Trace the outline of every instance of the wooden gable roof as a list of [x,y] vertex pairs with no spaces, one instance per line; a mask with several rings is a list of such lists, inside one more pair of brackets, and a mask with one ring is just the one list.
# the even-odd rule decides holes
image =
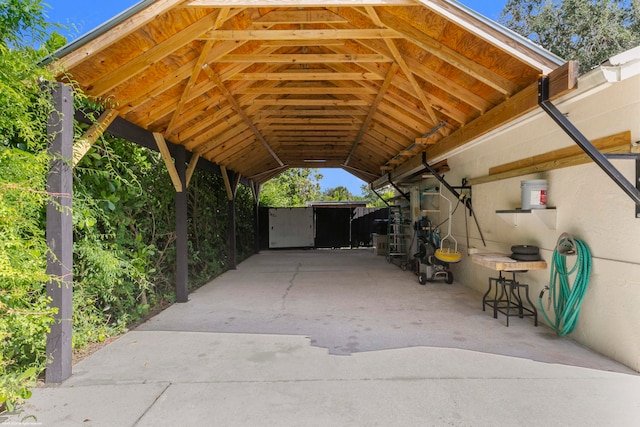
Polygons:
[[341,167],[369,183],[415,159],[428,147],[443,153],[511,119],[523,110],[518,95],[534,86],[540,76],[559,68],[561,60],[451,0],[159,0],[143,2],[60,51],[53,67],[60,71],[59,80],[72,79],[90,96],[107,101],[121,118],[133,123],[249,179],[261,183],[291,167]]

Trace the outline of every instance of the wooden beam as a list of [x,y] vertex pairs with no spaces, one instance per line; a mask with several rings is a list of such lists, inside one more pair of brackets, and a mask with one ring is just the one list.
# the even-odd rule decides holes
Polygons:
[[200,154],[196,153],[194,153],[190,160],[186,173],[186,181],[185,186],[188,188],[192,177],[197,165],[200,158]]
[[264,54],[260,55],[250,54],[230,54],[217,59],[216,62],[225,63],[275,63],[298,64],[313,64],[336,63],[349,62],[347,63],[370,62],[391,62],[391,59],[379,54]]
[[104,132],[118,115],[118,111],[114,109],[106,109],[98,119],[73,146],[73,167],[75,167],[97,140]]
[[[119,109],[122,115],[126,115],[129,112],[135,109],[145,108],[143,104],[155,101],[164,92],[170,90],[192,74],[197,58],[178,68],[173,72],[156,81],[151,82],[147,82],[141,87],[141,91],[125,99],[121,99],[121,106]],[[243,43],[236,43],[231,41],[222,43],[216,44],[210,53],[210,55],[206,62],[214,62],[216,58],[224,55],[240,47]],[[193,90],[189,102],[194,96],[198,96],[210,90],[214,85],[208,84],[206,85],[199,85]],[[154,109],[150,109],[149,113],[157,114]],[[170,109],[173,110],[175,103],[171,103]]]
[[304,40],[315,39],[323,40],[362,39],[372,39],[401,38],[402,36],[395,31],[386,29],[320,29],[316,30],[218,30],[208,31],[198,38],[202,39],[217,40],[233,40],[238,41],[261,40],[267,41],[286,40],[295,40],[300,39]]
[[[592,162],[591,158],[578,146],[572,146],[565,148],[556,150],[513,162],[491,168],[487,176],[469,179],[467,185],[474,185],[541,172],[584,164]],[[632,153],[631,138],[631,132],[627,131],[594,140],[592,143],[601,153]]]
[[276,174],[276,175],[282,172],[287,169],[287,168],[286,164],[285,166],[279,166],[279,167],[267,170],[251,176],[248,178],[255,181],[265,182],[269,179],[262,180],[259,178],[269,175]]
[[399,64],[395,63],[391,65],[375,99],[370,108],[368,114],[360,128],[349,154],[345,160],[343,165],[349,165],[350,160],[361,141],[363,136],[368,129],[370,125],[374,115],[383,99],[399,68]]
[[[483,135],[538,108],[538,82],[536,81],[524,89],[463,127],[438,141],[438,143],[427,148],[427,159],[441,157]],[[575,69],[575,63],[572,61],[555,70],[549,75],[551,92],[550,99],[555,99],[571,91],[577,87],[577,75],[571,71]],[[422,156],[418,155],[393,170],[392,177],[395,181],[423,169]],[[375,188],[381,183],[385,184],[387,179],[384,175],[374,182]]]
[[425,2],[425,6],[431,9],[452,23],[465,29],[467,32],[487,41],[522,62],[539,69],[544,73],[549,73],[560,65],[552,60],[549,55],[542,54],[542,49],[536,49],[528,40],[525,42],[517,42],[514,38],[507,35],[502,30],[486,24],[486,23],[470,15],[464,10],[449,2],[444,0],[433,0]]
[[268,119],[264,119],[264,121],[270,124],[279,124],[302,125],[311,125],[309,124],[324,125],[347,124],[356,125],[360,124],[364,121],[360,118],[331,118],[297,117],[292,118],[282,117],[272,117]]
[[350,80],[384,80],[384,77],[378,74],[369,72],[359,73],[356,72],[352,73],[346,72],[342,73],[328,72],[277,72],[273,73],[237,73],[226,80],[238,80],[265,81],[271,80],[276,81],[327,81]]
[[273,98],[271,99],[256,99],[245,103],[245,105],[274,106],[338,106],[336,107],[345,106],[369,106],[370,104],[362,100],[348,99],[348,100],[328,98],[324,99],[300,99],[278,98]]
[[413,88],[414,94],[421,102],[423,107],[432,121],[434,125],[439,121],[431,105],[431,103],[415,78],[411,70],[406,63],[401,53],[400,53],[393,40],[385,40],[387,46],[392,53],[395,59]]
[[253,197],[254,202],[255,204],[259,203],[260,194],[262,189],[262,184],[259,183],[252,179],[248,182],[250,182],[250,187]]
[[232,200],[234,199],[235,191],[232,185],[232,183],[229,177],[229,173],[226,168],[225,166],[220,166],[221,170],[221,174],[223,179],[227,195],[228,200]]
[[240,115],[245,123],[252,131],[256,137],[263,145],[275,160],[282,166],[284,164],[255,126],[251,120],[244,111],[239,103],[216,74],[209,67],[205,67],[205,71],[209,77],[216,85],[226,98],[238,115]]
[[467,74],[507,96],[511,95],[517,88],[517,85],[507,79],[480,65],[455,50],[448,47],[436,40],[427,36],[409,23],[395,16],[386,8],[382,8],[378,13],[378,15],[385,26],[394,30],[401,34],[419,47],[457,68],[461,71]]
[[437,72],[428,68],[418,61],[411,58],[405,58],[407,64],[415,75],[430,84],[459,99],[463,102],[483,113],[493,107],[493,104],[482,97],[477,95],[472,91]]
[[86,91],[90,94],[97,97],[101,96],[126,80],[141,73],[155,63],[170,55],[177,50],[186,45],[192,42],[194,38],[200,35],[212,27],[212,18],[208,16],[202,18],[174,35],[150,48],[122,66],[106,74],[100,79],[94,82],[90,86]]
[[304,133],[305,131],[309,131],[313,132],[318,131],[344,131],[353,132],[357,130],[359,126],[349,124],[345,125],[341,124],[332,125],[328,124],[321,125],[313,124],[305,125],[301,124],[297,125],[285,124],[269,124],[263,127],[264,130],[279,131],[286,131],[299,132]]
[[203,67],[213,46],[213,42],[207,41],[204,45],[196,62],[189,80],[181,94],[180,99],[177,105],[165,132],[165,138],[169,138],[171,135],[176,125],[177,119],[180,115],[184,106],[190,98],[189,96],[192,89],[196,83]]
[[283,40],[265,41],[261,41],[261,47],[274,47],[278,48],[285,47],[303,47],[305,46],[318,47],[341,46],[345,44],[346,40],[319,40],[316,39],[312,40]]
[[143,10],[127,18],[113,28],[103,33],[97,38],[86,43],[71,52],[52,64],[49,68],[57,73],[62,73],[67,72],[92,56],[113,45],[144,26],[158,17],[164,14],[175,6],[184,0],[157,0],[148,6]]
[[340,7],[355,7],[364,5],[383,6],[416,6],[416,0],[280,0],[276,2],[272,0],[187,0],[180,6],[191,7],[262,7],[269,8],[280,7],[284,8],[301,7],[329,7],[333,6]]
[[311,23],[340,24],[348,24],[348,20],[328,10],[274,10],[261,17],[253,20],[253,25],[258,26],[257,24],[265,25],[290,24],[307,24]]
[[436,142],[436,140],[430,137],[424,138],[420,137],[422,138],[416,138],[415,140],[415,144],[418,145],[428,145],[435,144]]
[[242,94],[273,95],[279,95],[283,94],[290,95],[294,94],[299,95],[350,95],[373,94],[377,93],[373,88],[359,87],[312,86],[308,87],[295,87],[282,86],[278,87],[269,88],[261,87],[254,87],[244,88],[234,91],[235,93]]
[[176,192],[182,192],[183,190],[182,182],[179,176],[176,168],[163,135],[160,133],[154,132],[153,135],[156,143],[164,161],[173,184],[175,188]]
[[237,193],[237,189],[240,183],[242,175],[239,173],[235,173],[235,178],[233,184],[233,191],[234,199]]
[[343,116],[365,116],[368,114],[366,110],[357,109],[344,110],[346,109],[289,109],[265,108],[256,113],[255,117],[264,117],[279,116],[286,117],[290,116],[309,117]]

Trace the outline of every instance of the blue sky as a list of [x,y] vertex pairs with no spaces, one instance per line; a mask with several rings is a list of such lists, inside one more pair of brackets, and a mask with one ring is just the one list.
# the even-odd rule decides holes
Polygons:
[[[69,28],[62,33],[70,41],[90,31],[139,2],[139,0],[116,0],[98,1],[76,0],[45,0],[44,2],[50,6],[46,12],[51,22],[62,24]],[[360,195],[362,186],[364,182],[342,169],[320,169],[321,173],[324,177],[321,184],[323,190],[340,186],[346,186],[353,195]],[[504,6],[507,0],[462,0],[461,3],[489,18],[496,20]]]

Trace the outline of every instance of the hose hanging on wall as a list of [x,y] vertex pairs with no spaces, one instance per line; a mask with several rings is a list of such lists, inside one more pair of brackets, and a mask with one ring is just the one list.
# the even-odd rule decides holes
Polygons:
[[[541,292],[539,298],[539,305],[542,313],[547,322],[556,332],[557,336],[564,336],[573,332],[577,324],[582,303],[587,290],[591,272],[592,258],[589,248],[583,241],[573,238],[569,233],[563,233],[559,238],[553,256],[550,277],[550,285],[545,287]],[[546,290],[549,290],[549,304],[552,300],[556,321],[552,322],[546,312],[542,302],[543,296]],[[577,259],[571,270],[567,272],[567,256],[577,255]],[[570,286],[569,277],[576,272],[573,286]]]

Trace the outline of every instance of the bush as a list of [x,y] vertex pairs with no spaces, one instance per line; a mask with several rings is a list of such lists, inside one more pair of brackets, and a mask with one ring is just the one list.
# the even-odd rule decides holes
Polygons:
[[19,149],[0,147],[0,233],[3,237],[0,241],[0,404],[11,410],[14,404],[30,396],[28,389],[45,367],[45,340],[49,325],[53,319],[54,311],[47,306],[46,285],[48,278],[46,271],[46,256],[47,250],[44,232],[44,214],[47,197],[45,191],[47,156],[27,153]]

